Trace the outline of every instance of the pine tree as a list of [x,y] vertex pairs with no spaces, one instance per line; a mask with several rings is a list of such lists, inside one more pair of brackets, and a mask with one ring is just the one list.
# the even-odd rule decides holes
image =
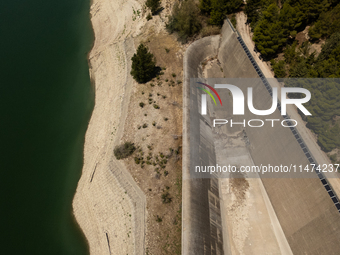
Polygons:
[[131,59],[132,61],[132,67],[131,74],[135,80],[139,83],[145,83],[152,79],[155,73],[155,64],[154,57],[143,44],[140,44],[137,50],[137,51]]
[[254,31],[254,35],[253,39],[255,42],[257,47],[263,56],[267,58],[276,54],[282,47],[286,41],[286,34],[282,27],[282,23],[279,20],[279,10],[276,4],[272,4],[263,12],[263,16],[256,27]]

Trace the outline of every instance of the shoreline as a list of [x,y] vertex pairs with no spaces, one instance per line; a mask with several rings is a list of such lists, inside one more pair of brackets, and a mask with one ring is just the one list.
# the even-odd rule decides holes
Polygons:
[[124,165],[116,161],[113,155],[113,147],[119,143],[124,129],[124,125],[133,82],[129,76],[129,61],[135,50],[132,35],[137,33],[143,25],[142,17],[132,20],[132,13],[134,8],[141,8],[141,4],[137,1],[120,1],[116,3],[112,3],[107,0],[91,0],[90,11],[90,16],[94,39],[91,51],[87,55],[90,77],[95,92],[95,103],[85,136],[83,169],[73,200],[73,214],[88,243],[90,254],[129,254],[134,253],[138,254],[144,252],[145,212],[146,203],[144,195],[134,181]]

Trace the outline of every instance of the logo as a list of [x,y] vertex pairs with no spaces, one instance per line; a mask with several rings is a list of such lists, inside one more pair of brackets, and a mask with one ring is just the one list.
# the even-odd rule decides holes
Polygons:
[[[296,106],[299,110],[307,116],[313,115],[301,104],[308,102],[311,98],[311,93],[307,89],[301,88],[283,87],[285,88],[281,88],[281,115],[286,115],[287,104],[292,104]],[[244,115],[244,95],[241,89],[234,85],[228,84],[215,84],[215,88],[220,89],[218,88],[229,89],[233,98],[233,115]],[[270,109],[266,110],[257,110],[253,105],[253,89],[249,86],[246,91],[248,92],[247,97],[248,108],[250,112],[256,115],[263,116],[272,114],[276,109],[278,101],[277,88],[273,88],[273,94],[272,105]],[[287,98],[287,93],[300,93],[305,94],[305,98],[291,99]],[[207,103],[206,94],[202,94],[202,115],[206,115]],[[212,87],[210,85],[199,82],[196,82],[207,87],[213,91],[219,100],[222,107],[222,102],[220,97],[216,90]],[[200,89],[208,93],[213,100],[216,106],[216,101],[212,94],[208,90],[198,87]]]
[[[296,106],[304,115],[309,116],[313,115],[301,104],[307,103],[311,98],[311,93],[306,89],[298,87],[282,87],[281,90],[281,115],[287,115],[287,105],[291,104]],[[244,115],[245,109],[245,97],[243,91],[238,87],[234,85],[228,84],[215,84],[214,88],[207,84],[200,82],[196,83],[203,85],[212,91],[216,95],[220,102],[222,107],[222,101],[219,95],[215,89],[228,89],[233,99],[233,115]],[[247,104],[249,111],[255,115],[264,116],[272,114],[276,109],[278,105],[278,88],[272,88],[272,104],[270,108],[266,110],[259,110],[254,108],[253,101],[253,88],[248,86],[247,91]],[[201,115],[207,115],[207,95],[208,94],[214,102],[215,106],[217,105],[216,101],[214,97],[211,92],[206,89],[200,87],[196,87],[199,89],[207,93],[207,94],[202,94],[201,97]],[[301,93],[306,96],[302,98],[297,98],[291,99],[286,97],[288,93]],[[222,119],[215,119],[214,122],[214,128],[216,123],[219,124],[225,124],[229,121]],[[261,127],[265,123],[261,120],[249,120],[248,122],[256,121],[260,121],[262,125],[253,127]],[[265,121],[271,121],[273,127],[274,120],[270,119]],[[297,125],[297,121],[291,119],[290,121],[296,122],[295,126]],[[281,122],[289,121],[290,120],[285,120]],[[275,121],[279,121],[276,118]],[[285,126],[284,124],[281,125]]]

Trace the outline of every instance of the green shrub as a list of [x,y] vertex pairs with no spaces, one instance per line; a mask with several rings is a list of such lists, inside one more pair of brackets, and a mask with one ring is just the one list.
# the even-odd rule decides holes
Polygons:
[[145,104],[142,102],[140,102],[139,105],[142,109],[143,108]]
[[115,147],[114,152],[115,157],[119,160],[122,159],[126,158],[133,154],[133,153],[136,149],[137,148],[133,145],[135,144],[130,142],[126,142],[123,144]]
[[162,203],[169,203],[173,200],[172,199],[170,196],[169,192],[164,192],[166,193],[162,194],[161,199],[162,199]]
[[153,105],[155,109],[159,109],[161,108],[157,105],[155,104]]
[[156,220],[158,223],[162,222],[162,218],[157,215]]

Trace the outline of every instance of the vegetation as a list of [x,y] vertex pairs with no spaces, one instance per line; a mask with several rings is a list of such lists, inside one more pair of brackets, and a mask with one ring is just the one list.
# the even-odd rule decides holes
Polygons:
[[184,43],[188,41],[188,39],[192,37],[196,34],[198,34],[201,29],[202,25],[199,19],[199,10],[197,6],[193,0],[187,0],[180,3],[177,1],[173,9],[173,14],[169,17],[169,21],[166,25],[166,28],[170,33],[177,32],[179,37],[179,41]]
[[147,20],[148,21],[152,19],[152,15],[149,13],[146,18]]
[[131,60],[132,60],[132,67],[131,74],[135,80],[139,83],[145,83],[152,79],[155,75],[156,73],[156,69],[154,57],[142,43],[138,46],[137,53],[136,52],[133,56]]
[[322,12],[319,18],[314,25],[309,31],[309,36],[313,39],[318,39],[331,36],[333,33],[338,32],[340,31],[340,21],[339,23],[340,17],[340,5],[337,5],[335,8],[328,12]]
[[172,201],[172,197],[171,199],[169,192],[167,191],[165,192],[161,195],[162,203],[167,204],[165,203],[170,203]]
[[[255,41],[256,47],[261,54],[266,60],[270,60],[276,77],[305,78],[335,78],[340,77],[340,3],[336,0],[296,0],[289,0],[281,1],[279,6],[275,0],[248,0],[245,9],[248,21],[254,32],[253,40]],[[301,86],[308,89],[313,96],[313,99],[305,105],[312,114],[312,116],[302,116],[307,123],[307,127],[311,129],[318,136],[318,143],[324,151],[329,152],[336,148],[340,148],[340,123],[338,119],[340,115],[340,104],[339,100],[340,94],[340,84],[339,80],[327,81],[327,83],[321,80],[317,79],[314,81],[309,80],[302,84],[300,79],[298,83],[293,80],[285,82],[285,86]],[[308,34],[311,41],[299,42],[296,39],[297,34],[305,29],[307,25],[311,25]],[[312,43],[321,38],[326,40],[319,54],[311,50]],[[276,59],[279,53],[283,53],[283,55]],[[295,97],[299,95],[288,95],[291,97]]]
[[240,8],[244,1],[240,0],[200,0],[199,9],[200,7],[201,12],[210,16],[209,23],[213,25],[222,26],[227,13],[228,14],[233,13]]
[[159,0],[147,0],[146,2],[146,6],[150,8],[149,9],[151,10],[152,15],[156,15],[160,8],[161,1]]
[[126,142],[123,144],[115,147],[114,152],[115,157],[119,160],[122,159],[126,158],[133,154],[133,153],[136,149],[137,148],[133,145],[135,144],[130,142]]

